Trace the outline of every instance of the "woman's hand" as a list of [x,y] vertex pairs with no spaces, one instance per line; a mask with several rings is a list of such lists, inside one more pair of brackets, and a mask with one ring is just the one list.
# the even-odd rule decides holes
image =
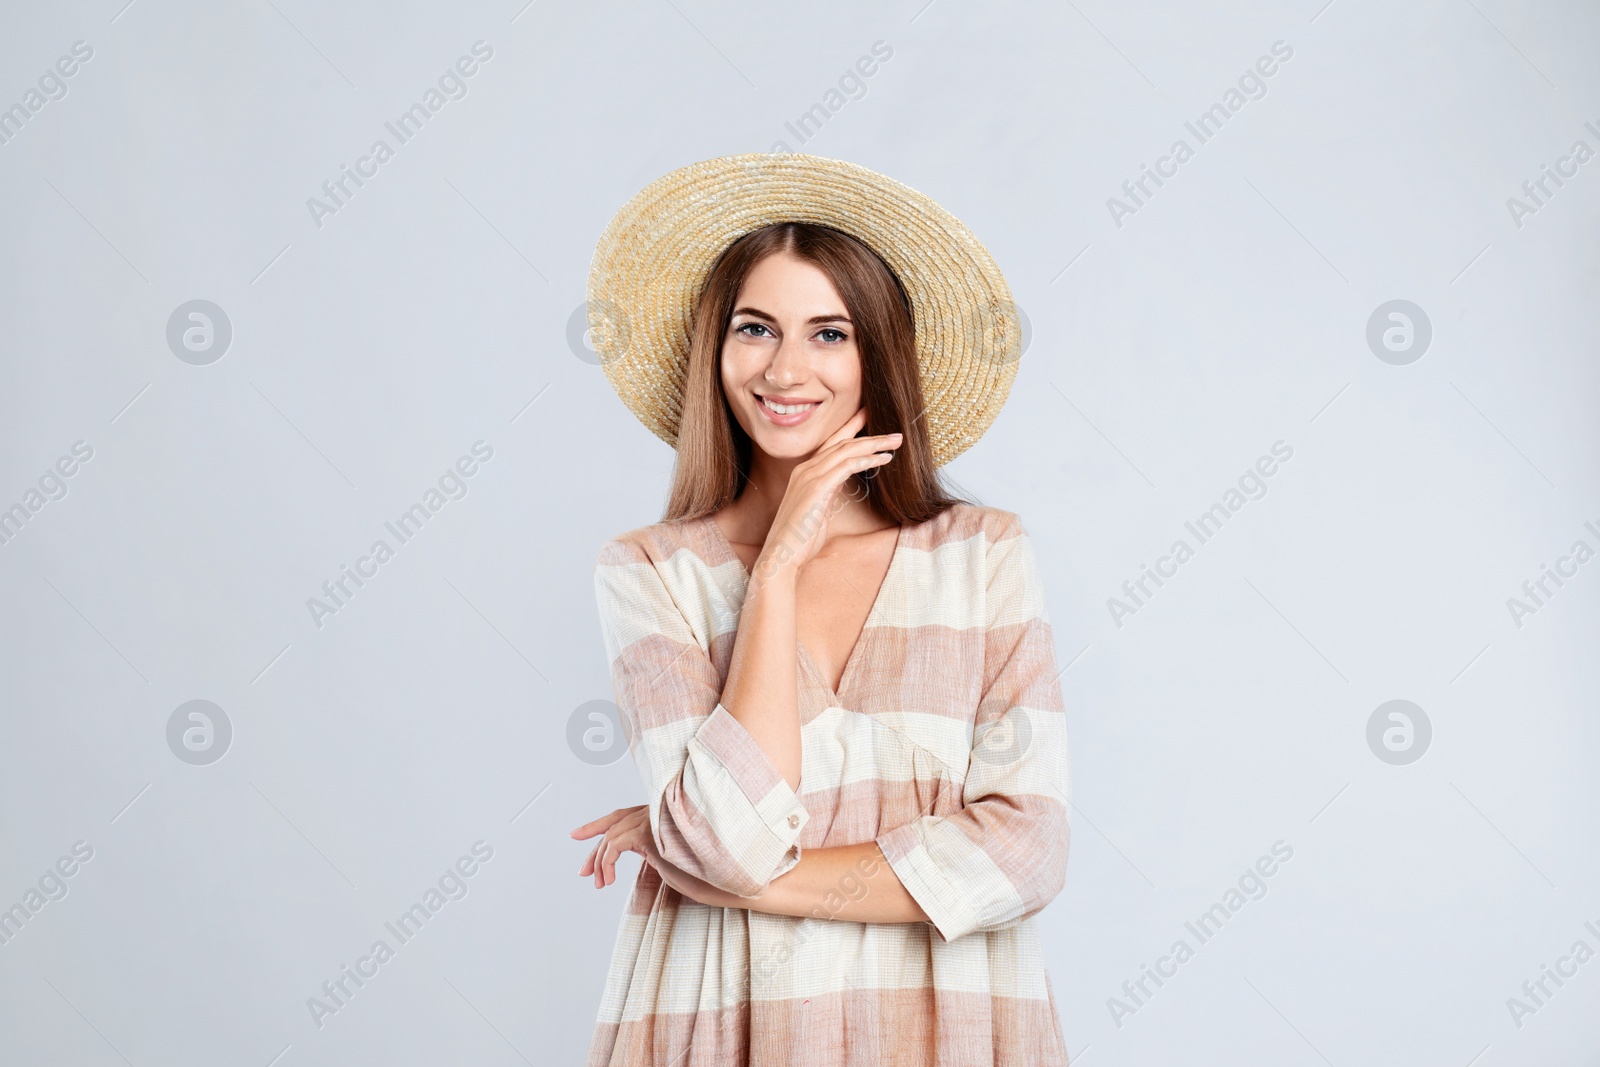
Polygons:
[[815,557],[827,542],[829,520],[842,504],[840,492],[854,474],[881,467],[892,459],[903,438],[899,433],[858,438],[853,436],[866,426],[866,411],[861,408],[808,459],[794,466],[783,498],[753,571],[764,579],[787,567],[796,576],[805,563]]
[[593,876],[596,888],[603,888],[615,881],[615,861],[622,853],[630,851],[636,852],[649,859],[646,844],[654,851],[647,807],[641,805],[617,810],[571,831],[572,837],[581,841],[600,834],[600,839],[579,871],[580,876]]
[[578,872],[580,876],[593,877],[597,888],[602,888],[616,881],[615,861],[623,852],[637,852],[661,874],[664,882],[680,893],[702,904],[725,907],[749,907],[752,901],[727,892],[689,875],[663,859],[656,847],[650,827],[648,809],[645,805],[619,809],[572,831],[571,836],[582,841],[600,834],[601,838]]

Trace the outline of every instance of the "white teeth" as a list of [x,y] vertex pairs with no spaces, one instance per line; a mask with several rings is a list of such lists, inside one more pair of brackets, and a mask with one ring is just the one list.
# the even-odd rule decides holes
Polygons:
[[774,403],[770,399],[763,397],[762,401],[765,406],[776,413],[785,415],[799,413],[807,410],[814,406],[814,403],[791,404],[787,405]]

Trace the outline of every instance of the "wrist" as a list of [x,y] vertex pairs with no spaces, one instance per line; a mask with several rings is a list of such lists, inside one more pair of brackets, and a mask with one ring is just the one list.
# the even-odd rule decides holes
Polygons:
[[763,550],[752,567],[750,589],[756,591],[769,588],[791,593],[796,589],[801,564],[793,553],[782,550],[774,554]]

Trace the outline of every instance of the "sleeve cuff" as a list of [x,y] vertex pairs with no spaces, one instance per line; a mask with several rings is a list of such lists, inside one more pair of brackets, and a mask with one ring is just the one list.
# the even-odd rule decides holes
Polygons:
[[810,814],[767,755],[739,721],[719,702],[690,743],[717,764],[748,805],[743,813],[736,812],[728,824],[715,827],[753,881],[764,886],[772,878],[793,868],[799,862],[800,850],[797,842]]
[[947,943],[976,930],[980,921],[977,913],[934,862],[922,838],[922,818],[877,836],[876,842],[900,881],[929,917],[929,921]]

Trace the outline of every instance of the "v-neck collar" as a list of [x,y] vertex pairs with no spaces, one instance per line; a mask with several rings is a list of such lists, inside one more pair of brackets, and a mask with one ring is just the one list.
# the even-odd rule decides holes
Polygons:
[[[882,611],[886,592],[899,567],[911,525],[902,523],[898,529],[893,553],[857,639],[846,659],[837,690],[830,686],[819,667],[801,642],[796,642],[798,661],[828,697],[831,706],[843,706],[841,694],[849,688],[869,633]],[[720,527],[708,514],[702,519],[711,529],[712,536],[739,566],[746,592],[752,576]]]

